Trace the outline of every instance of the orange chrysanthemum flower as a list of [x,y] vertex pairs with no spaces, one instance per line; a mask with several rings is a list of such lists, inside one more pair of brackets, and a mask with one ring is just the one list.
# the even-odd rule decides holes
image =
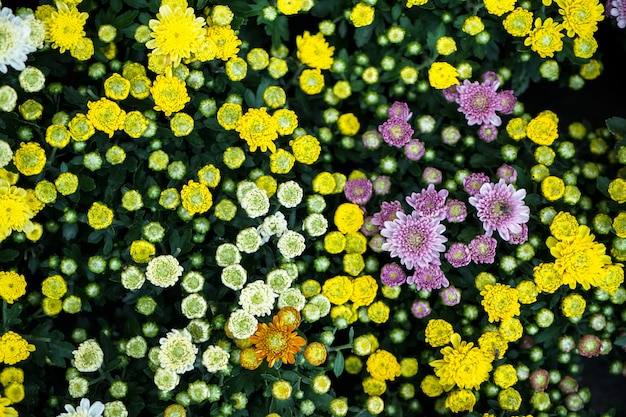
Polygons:
[[295,332],[296,326],[292,324],[287,324],[281,320],[280,316],[275,316],[270,324],[260,323],[255,334],[250,337],[250,341],[255,347],[255,352],[259,360],[267,359],[268,364],[271,368],[279,359],[288,364],[295,364],[295,354],[300,352],[306,341]]

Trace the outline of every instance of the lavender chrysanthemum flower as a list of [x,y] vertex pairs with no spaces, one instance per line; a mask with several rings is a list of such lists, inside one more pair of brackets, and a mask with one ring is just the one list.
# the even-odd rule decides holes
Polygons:
[[381,253],[384,251],[382,247],[386,240],[383,236],[379,234],[374,234],[370,239],[368,245],[371,250],[377,253]]
[[423,143],[418,139],[411,139],[403,148],[406,158],[410,160],[418,160],[422,158],[425,152],[425,147]]
[[497,169],[496,173],[497,177],[503,180],[508,184],[512,184],[516,182],[517,176],[517,172],[515,168],[507,164],[503,164]]
[[481,79],[483,83],[483,84],[490,85],[497,84],[499,87],[499,85],[501,81],[499,76],[496,72],[492,71],[487,71],[482,75]]
[[392,262],[386,264],[381,268],[380,277],[382,283],[387,286],[391,287],[395,287],[401,285],[405,283],[407,278],[406,273],[402,267],[396,263]]
[[445,213],[445,217],[448,222],[455,223],[459,223],[464,221],[467,215],[467,209],[465,203],[459,200],[453,199],[446,202]]
[[395,101],[388,109],[387,113],[390,118],[397,117],[401,118],[407,122],[413,115],[409,108],[407,103],[403,102]]
[[497,93],[496,110],[497,111],[504,114],[510,114],[513,112],[517,99],[515,95],[513,90],[504,90]]
[[362,136],[362,141],[363,145],[366,149],[375,150],[379,148],[382,142],[382,136],[378,131],[374,130],[369,130],[364,132]]
[[491,142],[496,139],[498,134],[498,130],[494,125],[488,124],[482,124],[478,131],[479,138],[484,141],[488,143]]
[[449,192],[445,189],[438,191],[435,188],[434,184],[430,184],[427,188],[422,190],[420,193],[413,193],[409,196],[406,197],[406,202],[414,209],[416,213],[422,216],[432,218],[438,220],[444,220],[446,213],[445,206]]
[[459,94],[457,90],[457,85],[453,85],[445,89],[441,90],[444,97],[448,102],[457,102],[459,97]]
[[464,190],[471,196],[472,196],[478,193],[483,184],[491,182],[489,178],[486,174],[482,173],[471,173],[464,178],[463,181]]
[[438,264],[431,264],[422,268],[416,269],[413,275],[407,278],[407,283],[415,284],[417,290],[421,290],[430,291],[442,288],[448,287],[449,282]]
[[526,242],[528,239],[528,228],[526,223],[522,224],[522,229],[520,233],[510,233],[509,239],[508,242],[512,244],[519,245]]
[[495,238],[484,235],[477,236],[469,242],[469,247],[471,254],[472,261],[477,264],[492,264],[495,259],[495,251],[497,244],[497,242]]
[[508,241],[510,237],[510,233],[520,233],[522,229],[521,225],[527,223],[529,219],[530,209],[525,205],[524,200],[526,193],[525,189],[516,190],[514,186],[510,184],[506,184],[504,180],[500,179],[498,183],[494,184],[490,183],[484,184],[480,189],[479,193],[469,198],[468,202],[477,209],[477,214],[483,225],[486,236],[491,236],[496,230],[503,240]]
[[344,187],[344,194],[347,200],[355,204],[359,205],[363,205],[368,202],[372,195],[373,188],[372,183],[369,179],[365,178],[358,178],[356,179],[352,179],[347,181]]
[[443,304],[447,306],[453,306],[459,304],[461,300],[461,292],[457,288],[453,286],[449,286],[439,292],[439,294]]
[[411,140],[414,133],[413,129],[407,122],[407,121],[400,117],[392,117],[377,127],[382,136],[384,141],[388,144],[399,148],[403,146]]
[[443,181],[443,175],[442,171],[434,167],[427,167],[423,169],[422,178],[424,182],[430,185],[439,184]]
[[429,302],[425,300],[418,300],[420,301],[415,301],[412,305],[412,313],[415,317],[419,319],[427,317],[431,312],[432,311]]
[[381,231],[381,235],[387,239],[381,248],[390,253],[390,256],[399,258],[400,262],[408,269],[423,268],[432,264],[440,264],[440,254],[446,250],[444,243],[448,240],[443,234],[446,227],[433,218],[425,217],[415,211],[408,215],[401,212],[396,213],[397,219],[390,221],[386,221]]
[[468,265],[471,261],[471,253],[469,247],[465,244],[461,242],[457,242],[452,244],[444,255],[444,256],[448,261],[453,268],[459,268]]
[[376,178],[372,182],[374,194],[379,195],[385,195],[389,194],[391,186],[391,182],[388,177],[384,175],[381,175]]
[[397,212],[404,212],[400,201],[394,200],[396,201],[387,202],[385,201],[381,203],[381,208],[379,212],[374,213],[371,222],[375,225],[382,229],[385,222],[387,221],[394,220],[397,216]]
[[622,29],[626,28],[626,0],[610,0],[607,5],[606,12],[607,15],[616,19],[618,28]]
[[448,126],[443,128],[441,133],[442,143],[450,145],[455,145],[461,138],[461,134],[458,128],[454,126]]
[[456,87],[459,95],[457,102],[459,105],[458,111],[463,113],[469,125],[475,125],[490,124],[498,127],[502,122],[500,117],[495,113],[499,102],[496,91],[500,83],[486,84],[482,84],[478,82],[471,82],[465,79],[462,84]]
[[379,230],[378,226],[372,223],[373,216],[365,216],[363,225],[360,230],[365,236],[372,236],[379,232]]

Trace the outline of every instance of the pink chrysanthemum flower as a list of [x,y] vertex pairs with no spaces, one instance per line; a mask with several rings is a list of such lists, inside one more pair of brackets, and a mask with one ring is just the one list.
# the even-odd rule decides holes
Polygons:
[[486,84],[482,84],[478,82],[472,82],[468,80],[464,80],[462,84],[456,87],[459,95],[457,102],[459,105],[458,111],[463,113],[469,125],[474,125],[491,124],[498,127],[501,123],[501,119],[496,113],[497,107],[499,103],[497,89],[500,83]]
[[427,188],[418,193],[413,193],[409,196],[406,197],[406,202],[414,209],[416,213],[422,216],[432,218],[438,220],[443,220],[446,215],[446,200],[449,194],[448,190],[444,189],[437,191],[435,188],[434,184],[430,184]]
[[396,200],[395,201],[387,202],[385,201],[381,203],[381,208],[379,212],[374,213],[371,222],[377,226],[381,229],[386,221],[394,220],[397,216],[397,212],[404,212],[401,203]]
[[406,273],[402,267],[396,263],[392,262],[386,264],[381,268],[380,277],[382,283],[387,286],[391,287],[395,287],[401,285],[405,283],[407,278]]
[[433,264],[419,269],[416,269],[413,275],[407,278],[407,283],[416,285],[416,289],[430,291],[442,288],[448,287],[449,282],[439,265]]
[[426,300],[421,300],[414,302],[412,305],[412,313],[415,317],[419,319],[427,317],[431,312],[432,311],[429,302]]
[[482,185],[490,182],[490,178],[486,174],[482,173],[471,173],[463,179],[464,190],[471,196],[475,195],[479,192]]
[[501,238],[508,242],[511,233],[519,234],[522,230],[521,225],[527,223],[529,219],[530,209],[525,205],[524,200],[527,192],[523,189],[516,190],[514,186],[506,183],[502,179],[496,184],[490,183],[484,184],[480,189],[479,193],[469,198],[468,202],[477,209],[477,214],[483,225],[485,231],[485,235],[491,236],[496,230]]
[[528,229],[527,224],[522,224],[522,229],[520,233],[510,233],[509,239],[508,242],[512,244],[519,245],[526,242],[528,239]]
[[454,85],[442,90],[443,95],[445,99],[449,102],[457,102],[459,97],[459,94],[457,90],[457,85]]
[[516,182],[517,176],[517,172],[515,168],[507,164],[503,164],[497,169],[496,174],[498,178],[504,180],[508,184],[512,184]]
[[487,71],[482,75],[481,79],[483,83],[483,84],[488,85],[498,84],[499,85],[501,81],[499,76],[496,72],[492,71]]
[[406,158],[410,160],[418,160],[422,158],[425,152],[425,147],[423,143],[418,139],[412,139],[404,146],[403,150]]
[[391,181],[386,175],[381,175],[374,179],[372,184],[373,186],[373,190],[374,194],[379,195],[385,195],[389,194],[391,187]]
[[372,183],[369,179],[365,178],[359,178],[346,181],[344,189],[344,194],[347,200],[355,204],[359,205],[363,205],[367,203],[372,196],[373,188]]
[[489,143],[496,139],[498,134],[498,130],[494,125],[490,124],[484,124],[482,125],[481,125],[478,131],[479,138],[485,142]]
[[461,300],[461,292],[457,288],[453,286],[449,286],[439,292],[440,297],[443,304],[447,306],[453,306],[459,304]]
[[453,268],[459,268],[468,265],[471,261],[471,253],[469,247],[465,244],[461,242],[456,242],[451,245],[448,249],[444,256],[448,261]]
[[436,219],[425,217],[416,212],[407,215],[401,212],[396,212],[396,220],[386,221],[380,233],[386,240],[382,246],[383,250],[389,252],[392,257],[397,257],[404,266],[409,269],[422,268],[432,264],[440,264],[440,254],[446,250],[444,243],[448,240],[443,234],[446,227],[440,223]]
[[402,147],[411,140],[414,133],[413,128],[408,124],[406,120],[401,117],[392,117],[377,127],[382,136],[385,143],[399,148]]
[[448,222],[455,223],[459,223],[464,221],[467,215],[467,209],[465,203],[459,200],[453,199],[446,203],[445,213],[445,217]]
[[497,94],[496,107],[496,111],[505,114],[510,114],[513,112],[517,99],[514,94],[513,90],[503,90]]
[[407,122],[413,115],[409,108],[407,103],[396,101],[388,109],[387,113],[390,118],[397,117],[401,118]]
[[495,250],[497,245],[497,241],[492,237],[484,235],[480,235],[472,239],[468,245],[471,253],[471,257],[473,262],[477,264],[492,264],[495,259]]
[[618,28],[622,29],[626,28],[626,0],[610,0],[607,5],[606,10],[606,15],[616,19]]

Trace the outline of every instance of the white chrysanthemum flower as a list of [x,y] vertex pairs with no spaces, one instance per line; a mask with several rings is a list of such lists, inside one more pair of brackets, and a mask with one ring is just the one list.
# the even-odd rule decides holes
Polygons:
[[203,288],[205,282],[205,278],[200,272],[196,271],[188,271],[183,277],[181,283],[181,287],[188,293],[195,293],[200,292]]
[[104,353],[97,341],[94,339],[88,339],[81,343],[76,350],[73,351],[74,367],[81,372],[95,372],[102,366],[104,358]]
[[28,54],[36,50],[36,49],[29,41],[31,29],[29,24],[19,17],[14,16],[11,9],[4,7],[0,9],[0,33],[2,36],[0,44],[0,72],[7,73],[9,66],[20,72],[24,69]]
[[223,284],[227,287],[237,291],[243,288],[247,280],[247,272],[244,267],[239,264],[234,264],[226,266],[222,271],[221,274],[221,280]]
[[281,211],[264,218],[263,223],[259,225],[258,230],[262,237],[263,242],[267,242],[271,236],[276,236],[280,237],[287,229],[288,225],[284,215]]
[[298,288],[292,288],[287,289],[278,295],[277,308],[282,308],[288,306],[294,307],[296,310],[301,311],[304,307],[306,303],[306,298]]
[[16,91],[12,87],[7,85],[0,86],[0,110],[6,112],[10,112],[14,110],[17,104],[17,100],[18,96]]
[[180,381],[180,375],[172,370],[163,368],[159,368],[155,371],[154,380],[155,384],[158,389],[164,392],[168,392],[174,390],[178,385]]
[[75,407],[68,404],[64,406],[66,412],[60,414],[56,417],[101,417],[104,410],[104,404],[99,401],[95,401],[92,405],[89,399],[82,398],[80,402],[79,406]]
[[255,227],[249,227],[242,230],[237,234],[236,241],[236,245],[238,249],[242,252],[250,254],[256,252],[260,247],[263,243],[261,235]]
[[327,232],[329,223],[325,216],[319,213],[310,213],[303,221],[303,229],[309,236],[314,237],[318,237],[323,235]]
[[290,230],[289,230],[282,234],[278,241],[277,246],[282,256],[288,259],[292,259],[302,254],[306,247],[305,244],[305,238],[300,233]]
[[34,14],[30,13],[22,15],[18,11],[18,15],[30,28],[30,35],[28,41],[31,46],[36,49],[40,49],[43,47],[46,34],[45,26],[43,22],[35,17]]
[[255,316],[265,316],[271,314],[277,294],[273,291],[271,287],[261,280],[257,280],[246,285],[241,291],[238,302],[245,311]]
[[229,363],[230,355],[226,350],[218,346],[212,345],[207,347],[202,356],[202,364],[204,365],[208,372],[215,373],[227,369]]
[[121,283],[123,287],[129,290],[136,290],[140,289],[143,285],[145,281],[145,275],[143,271],[138,267],[134,265],[130,265],[121,272]]
[[19,73],[18,79],[20,86],[24,91],[29,93],[41,91],[45,86],[45,75],[39,68],[31,66],[27,66]]
[[159,341],[160,345],[159,358],[160,365],[164,368],[180,374],[192,370],[194,365],[198,349],[193,342],[191,335],[186,329],[180,330],[174,329],[167,333],[166,337],[162,337]]
[[215,259],[218,266],[223,267],[233,264],[238,264],[241,260],[242,257],[240,252],[236,245],[231,243],[222,243],[217,247],[215,255]]
[[12,161],[13,155],[12,149],[8,143],[2,140],[0,140],[0,168],[4,168],[6,166]]
[[265,191],[255,186],[255,188],[252,188],[241,198],[240,203],[241,206],[245,211],[249,218],[255,218],[266,215],[269,211],[270,205],[269,199]]
[[114,400],[116,401],[107,402],[105,405],[104,417],[128,417],[129,413],[124,403],[119,400]]
[[309,303],[318,307],[319,308],[321,317],[324,317],[330,313],[331,308],[331,304],[329,299],[325,295],[321,294],[317,294],[309,299]]
[[193,319],[187,324],[186,328],[191,335],[194,343],[202,343],[208,340],[210,336],[211,330],[211,324],[207,320],[203,319]]
[[285,207],[290,208],[296,207],[302,201],[303,195],[303,190],[297,182],[291,180],[286,182],[279,185],[276,193],[279,203]]
[[251,336],[256,332],[258,325],[258,320],[253,315],[242,309],[238,309],[232,312],[227,321],[227,328],[235,339],[246,339]]
[[177,282],[179,278],[183,273],[183,268],[175,257],[171,255],[161,255],[155,257],[150,260],[146,268],[146,278],[154,285],[164,288],[172,286]]
[[270,286],[275,293],[279,294],[290,288],[293,280],[293,278],[286,269],[279,268],[271,271],[267,273],[266,278],[266,284]]
[[183,314],[186,318],[191,319],[201,318],[205,316],[208,306],[207,302],[203,295],[197,293],[193,293],[183,298],[181,302],[181,310]]
[[253,182],[248,180],[245,180],[241,181],[237,184],[236,193],[237,200],[241,203],[247,193],[248,194],[251,190],[258,189],[260,188]]

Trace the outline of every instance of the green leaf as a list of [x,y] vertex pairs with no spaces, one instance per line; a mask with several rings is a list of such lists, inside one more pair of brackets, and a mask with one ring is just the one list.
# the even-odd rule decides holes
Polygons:
[[614,344],[622,347],[626,347],[626,336],[620,336],[622,337],[618,337],[615,341]]
[[609,130],[613,135],[622,137],[626,137],[626,119],[619,117],[612,117],[606,120],[606,125]]
[[343,373],[345,364],[344,357],[341,351],[337,351],[337,354],[334,362],[333,371],[333,372],[337,378],[338,377]]
[[370,25],[356,28],[355,31],[355,36],[354,36],[357,47],[362,47],[366,45],[370,40],[374,30],[374,25]]
[[65,86],[63,88],[63,95],[66,100],[71,104],[81,107],[85,107],[88,100],[87,97],[78,92],[77,90],[71,87]]
[[76,223],[66,224],[64,224],[62,233],[64,238],[68,241],[72,240],[77,235],[78,231],[78,226]]
[[0,250],[0,263],[10,262],[12,261],[19,256],[19,251],[11,249],[3,249],[5,250]]

